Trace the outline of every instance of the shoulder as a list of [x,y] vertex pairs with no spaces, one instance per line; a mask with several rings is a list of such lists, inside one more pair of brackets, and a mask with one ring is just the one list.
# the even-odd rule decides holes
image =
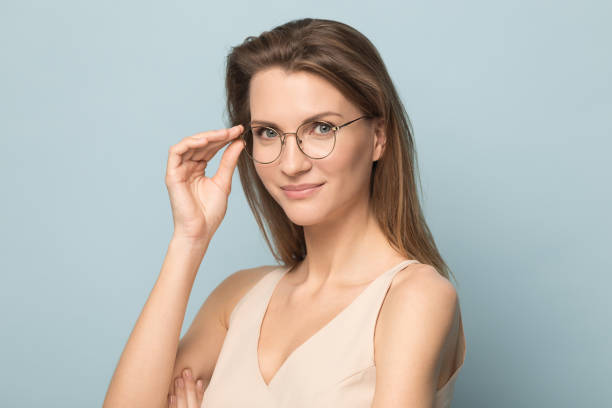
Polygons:
[[454,311],[458,298],[455,288],[450,281],[439,273],[433,266],[426,264],[414,264],[397,273],[393,280],[385,301],[385,307],[393,312],[404,312],[406,307],[411,309],[415,307],[424,312],[433,313],[430,318],[443,318]]
[[[438,337],[449,333],[453,325],[458,320],[458,296],[455,288],[449,280],[440,274],[433,266],[425,264],[414,264],[398,272],[392,282],[381,309],[379,319],[383,322],[382,333],[389,332],[389,336],[381,336],[390,340],[394,338],[400,338],[403,331],[406,335],[414,332],[415,328],[421,331],[426,330],[430,336],[434,335],[439,341],[445,340]],[[397,337],[391,333],[400,333]]]
[[[376,334],[375,363],[377,367],[377,400],[388,399],[401,402],[407,406],[420,406],[421,402],[433,397],[440,369],[442,352],[452,334],[452,330],[458,320],[458,298],[454,286],[431,265],[423,264],[415,264],[397,273],[390,287],[381,309]],[[380,406],[386,406],[379,400]]]
[[226,277],[214,290],[214,296],[222,302],[221,311],[221,321],[227,330],[229,323],[229,318],[236,305],[245,294],[261,279],[268,273],[280,267],[279,265],[266,265],[262,266],[239,270]]

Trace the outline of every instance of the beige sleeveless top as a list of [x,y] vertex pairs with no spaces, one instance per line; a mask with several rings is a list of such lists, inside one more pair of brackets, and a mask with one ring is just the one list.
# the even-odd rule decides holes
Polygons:
[[[374,362],[374,332],[378,313],[391,282],[397,272],[417,260],[404,260],[375,279],[344,309],[329,322],[290,354],[267,385],[260,372],[257,351],[261,324],[276,284],[291,267],[282,267],[265,274],[236,305],[230,316],[229,327],[210,381],[204,395],[201,408],[259,407],[274,408],[326,407],[343,408],[371,408],[375,389],[376,369]],[[446,408],[450,406],[455,381],[465,358],[465,341],[463,337],[463,354],[461,364],[446,384],[436,392],[434,408]]]

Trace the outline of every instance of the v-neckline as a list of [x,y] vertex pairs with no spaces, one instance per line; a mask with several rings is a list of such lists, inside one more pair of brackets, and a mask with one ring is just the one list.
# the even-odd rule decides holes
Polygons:
[[346,306],[324,325],[315,332],[303,342],[291,351],[275,372],[268,383],[265,382],[259,363],[259,345],[262,325],[272,297],[280,281],[292,267],[287,267],[282,271],[273,284],[266,297],[263,312],[259,312],[255,341],[255,369],[259,381],[265,389],[270,390],[278,377],[295,355],[299,353],[308,343],[312,342],[314,338],[319,337],[323,332],[327,330],[360,299],[369,291],[371,287],[383,277],[395,270],[415,261],[414,259],[406,259],[385,271],[375,278]]

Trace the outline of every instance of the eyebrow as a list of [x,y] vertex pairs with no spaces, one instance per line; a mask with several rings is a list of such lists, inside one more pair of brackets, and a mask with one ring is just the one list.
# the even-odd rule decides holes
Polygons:
[[[311,116],[303,120],[302,124],[311,121],[322,118],[323,117],[331,115],[335,115],[341,118],[342,118],[342,115],[336,112],[330,111],[326,111]],[[277,129],[281,127],[273,122],[261,120],[252,120],[250,123],[251,125],[256,123],[261,125],[273,127]]]

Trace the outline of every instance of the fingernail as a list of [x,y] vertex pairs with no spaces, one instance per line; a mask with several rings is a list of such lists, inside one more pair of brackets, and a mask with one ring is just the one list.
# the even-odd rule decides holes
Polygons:
[[191,378],[191,373],[190,369],[186,368],[183,372],[184,377],[189,378]]
[[199,388],[203,388],[203,381],[200,379],[198,379],[197,383],[196,383]]

